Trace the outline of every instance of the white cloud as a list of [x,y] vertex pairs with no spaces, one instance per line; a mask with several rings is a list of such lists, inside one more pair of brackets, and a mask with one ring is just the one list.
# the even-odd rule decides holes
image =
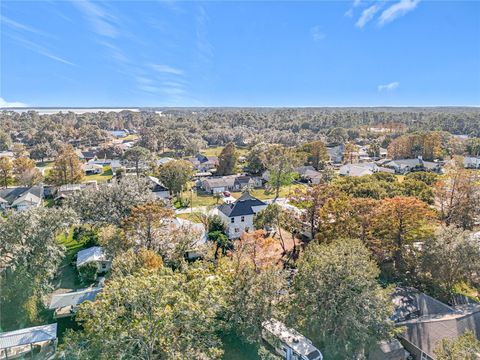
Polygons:
[[160,64],[150,64],[151,68],[158,72],[163,73],[171,74],[180,76],[184,75],[184,71],[180,69],[172,67],[168,65]]
[[10,108],[23,107],[27,107],[27,105],[23,103],[19,102],[9,102],[5,100],[1,97],[0,98],[0,108]]
[[52,37],[53,36],[49,34],[42,31],[31,26],[20,23],[14,20],[4,16],[0,16],[0,19],[2,23],[13,29],[22,31],[26,31],[31,33],[40,35],[48,37]]
[[39,44],[26,39],[20,36],[15,36],[9,35],[9,37],[15,40],[26,48],[39,54],[49,58],[56,61],[73,66],[77,66],[74,63],[61,57],[56,55],[50,50],[43,46]]
[[205,63],[209,63],[213,56],[213,47],[209,40],[208,33],[208,14],[203,6],[199,6],[196,16],[196,42],[197,52],[199,59]]
[[74,1],[73,4],[77,6],[84,14],[91,26],[93,31],[100,35],[111,38],[116,38],[118,35],[117,23],[117,19],[108,11],[97,4],[87,0],[83,0],[79,1]]
[[418,4],[421,0],[400,0],[400,1],[391,6],[382,12],[379,18],[379,25],[382,26],[389,22],[390,22],[398,18],[415,9]]
[[380,10],[380,6],[376,4],[371,6],[364,10],[355,25],[360,28],[362,28],[371,20],[372,20],[376,13]]
[[393,82],[386,84],[382,85],[378,85],[377,89],[378,89],[379,92],[388,91],[392,91],[398,88],[400,84],[399,82]]
[[318,25],[311,28],[311,33],[313,40],[317,42],[326,38],[326,34],[322,31],[321,30],[320,25],[319,27]]

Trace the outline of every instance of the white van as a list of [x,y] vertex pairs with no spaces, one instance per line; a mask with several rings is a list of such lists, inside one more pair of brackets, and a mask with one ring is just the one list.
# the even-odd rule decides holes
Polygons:
[[262,323],[262,337],[265,342],[275,349],[275,352],[282,356],[286,360],[323,360],[323,357],[320,351],[315,347],[311,341],[293,329],[289,328],[281,322],[274,319]]

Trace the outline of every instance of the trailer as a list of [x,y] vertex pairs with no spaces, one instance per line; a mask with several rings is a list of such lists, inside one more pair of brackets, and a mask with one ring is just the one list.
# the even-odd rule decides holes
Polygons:
[[313,344],[310,340],[295,330],[288,327],[280,321],[273,319],[263,322],[262,339],[278,354],[286,360],[323,360],[323,357],[321,353]]

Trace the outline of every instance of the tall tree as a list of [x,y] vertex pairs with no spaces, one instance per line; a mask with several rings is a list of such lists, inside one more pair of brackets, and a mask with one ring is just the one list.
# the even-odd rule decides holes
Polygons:
[[27,186],[31,186],[41,181],[42,177],[40,171],[36,167],[35,161],[29,158],[25,157],[17,157],[13,162],[13,170],[16,183],[20,185]]
[[151,160],[152,156],[151,152],[147,149],[143,147],[139,146],[135,146],[125,151],[123,157],[127,162],[131,162],[135,169],[137,176],[141,175],[140,174],[141,166],[145,167],[150,160]]
[[259,143],[252,147],[247,155],[246,160],[248,164],[249,171],[255,174],[261,174],[267,169],[266,165],[267,161],[266,155],[269,145],[265,143]]
[[0,151],[4,151],[8,150],[11,146],[12,145],[12,141],[10,135],[4,131],[2,130],[0,130]]
[[48,180],[54,184],[59,185],[77,183],[83,179],[84,173],[82,169],[81,163],[76,153],[71,145],[65,145],[60,151],[57,156],[53,167],[48,175]]
[[273,145],[269,147],[267,154],[268,185],[275,191],[275,200],[278,199],[281,187],[290,185],[297,177],[297,174],[294,168],[300,164],[300,159],[294,149],[285,147],[280,145]]
[[375,215],[374,233],[376,237],[382,241],[382,247],[388,250],[387,254],[393,258],[394,265],[397,277],[405,277],[407,274],[407,270],[412,271],[416,263],[410,264],[407,261],[407,256],[414,254],[415,250],[412,243],[428,240],[433,237],[433,225],[435,217],[434,214],[427,204],[415,198],[409,197],[397,197],[383,199]]
[[104,184],[100,185],[98,190],[92,188],[84,189],[82,192],[70,195],[64,205],[73,209],[79,215],[81,222],[89,224],[94,224],[98,226],[102,226],[106,224],[112,224],[118,226],[122,224],[124,219],[129,216],[132,206],[143,203],[153,198],[146,179],[141,178],[128,177],[111,184]]
[[453,288],[457,283],[464,282],[470,285],[474,285],[476,278],[476,274],[480,273],[480,248],[477,243],[470,235],[457,228],[451,227],[442,230],[436,237],[429,241],[425,242],[423,249],[422,264],[422,269],[427,282],[432,283],[434,288],[438,291],[438,295],[450,302],[454,302]]
[[188,182],[191,178],[193,174],[193,169],[191,163],[187,161],[183,160],[178,160],[174,161],[170,161],[163,165],[159,167],[158,172],[158,176],[160,180],[169,190],[171,195],[179,195],[185,188]]
[[439,205],[441,218],[447,226],[452,225],[458,226],[464,229],[472,229],[475,223],[477,218],[480,214],[480,191],[479,176],[475,171],[463,169],[459,166],[453,165],[448,167],[446,173],[441,180],[436,183],[435,190],[436,200]]
[[43,163],[46,159],[54,156],[55,152],[52,148],[48,143],[40,143],[33,146],[30,150],[30,157],[35,160],[39,160]]
[[12,162],[9,157],[3,156],[1,157],[0,158],[0,175],[2,186],[7,189],[9,183],[12,179],[12,174],[13,166]]
[[393,309],[388,290],[381,289],[377,281],[379,271],[376,265],[370,258],[370,253],[360,241],[355,239],[340,240],[326,244],[310,243],[298,264],[298,272],[293,282],[293,294],[291,315],[298,329],[317,344],[326,358],[339,360],[354,358],[367,350],[378,341],[388,339],[393,329],[393,324],[387,320]]
[[142,204],[134,205],[131,209],[129,216],[125,220],[123,226],[127,235],[133,239],[135,243],[149,250],[159,251],[161,246],[160,242],[168,233],[173,219],[174,213],[172,209],[166,207],[163,202],[157,201],[155,202],[149,202]]
[[221,342],[216,331],[220,329],[217,317],[222,304],[222,285],[210,270],[194,269],[185,273],[171,271],[165,268],[148,272],[143,272],[129,276],[116,278],[108,282],[103,291],[94,303],[88,301],[82,304],[75,318],[82,323],[83,330],[76,333],[69,333],[63,347],[68,359],[110,359],[113,353],[117,359],[218,359],[222,356]]
[[64,248],[58,243],[57,236],[76,220],[74,213],[70,210],[58,209],[36,208],[28,210],[9,214],[5,219],[0,218],[0,258],[2,258],[2,266],[6,268],[0,279],[0,310],[3,315],[0,319],[2,327],[12,327],[15,323],[15,328],[35,321],[42,307],[42,296],[52,289],[52,281],[56,274],[61,261],[64,255]]
[[222,150],[219,156],[219,164],[217,170],[217,175],[230,175],[234,173],[236,163],[237,159],[236,146],[232,143],[228,143]]
[[235,334],[233,335],[252,343],[260,343],[261,339],[262,323],[267,320],[273,317],[277,318],[281,316],[280,305],[286,302],[287,285],[286,274],[279,268],[275,266],[265,266],[260,270],[256,270],[252,262],[247,259],[239,259],[239,261],[233,261],[227,258],[223,258],[220,262],[217,272],[222,277],[222,281],[225,285],[225,307],[222,315],[225,318],[226,330]]
[[323,141],[317,140],[303,145],[302,149],[307,155],[307,164],[313,166],[317,170],[321,170],[325,168],[326,162],[330,159],[328,154],[327,149]]
[[298,191],[290,197],[290,202],[296,206],[303,210],[301,217],[302,221],[303,221],[310,225],[310,230],[312,238],[324,230],[325,225],[325,221],[330,221],[330,219],[326,219],[325,213],[321,212],[327,204],[329,202],[344,196],[336,187],[325,184],[320,184],[314,186],[305,188]]

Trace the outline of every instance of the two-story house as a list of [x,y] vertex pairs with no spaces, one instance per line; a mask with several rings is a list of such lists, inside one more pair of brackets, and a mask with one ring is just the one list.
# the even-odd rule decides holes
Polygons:
[[215,211],[224,221],[227,226],[227,234],[230,239],[239,238],[242,233],[250,230],[254,230],[254,216],[259,212],[267,207],[266,203],[254,197],[247,191],[240,196],[235,202],[218,206]]

